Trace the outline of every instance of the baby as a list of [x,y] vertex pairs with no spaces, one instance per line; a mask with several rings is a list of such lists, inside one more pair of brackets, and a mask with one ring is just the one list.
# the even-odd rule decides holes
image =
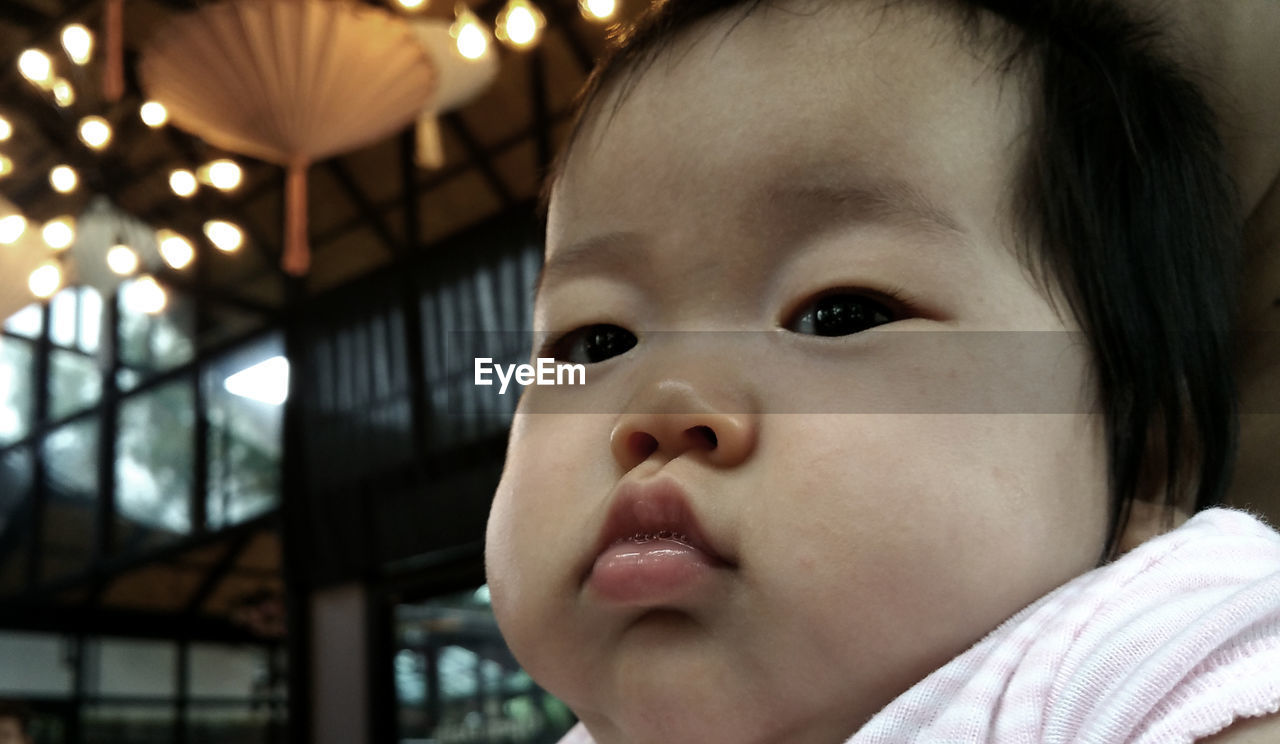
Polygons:
[[952,0],[671,0],[652,9],[591,77],[577,126],[550,184],[546,260],[535,307],[536,330],[551,340],[537,353],[587,365],[585,388],[528,388],[519,405],[487,535],[487,571],[498,624],[523,667],[583,720],[565,741],[606,744],[951,741],[1242,741],[1279,732],[1280,676],[1280,537],[1248,515],[1216,508],[1118,558],[1125,548],[1167,528],[1175,508],[1194,512],[1221,502],[1235,447],[1234,393],[1227,370],[1240,232],[1212,118],[1196,92],[1157,52],[1148,29],[1103,3]]

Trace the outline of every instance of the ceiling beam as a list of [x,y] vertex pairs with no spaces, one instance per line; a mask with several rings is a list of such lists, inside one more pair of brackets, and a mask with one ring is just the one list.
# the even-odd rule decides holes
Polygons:
[[220,558],[210,567],[198,587],[192,592],[182,612],[183,616],[189,617],[198,615],[201,607],[235,565],[252,540],[256,537],[257,533],[251,532],[245,532],[238,535],[229,542]]
[[466,125],[461,116],[455,111],[443,115],[440,120],[458,137],[467,153],[469,163],[480,171],[483,178],[500,201],[504,210],[512,208],[516,203],[516,199],[511,190],[498,173],[490,157],[490,152],[486,151]]
[[391,255],[395,257],[402,257],[408,252],[402,242],[395,237],[382,212],[377,209],[372,201],[358,183],[354,175],[341,157],[334,157],[324,163],[326,170],[334,177],[347,199],[351,202]]

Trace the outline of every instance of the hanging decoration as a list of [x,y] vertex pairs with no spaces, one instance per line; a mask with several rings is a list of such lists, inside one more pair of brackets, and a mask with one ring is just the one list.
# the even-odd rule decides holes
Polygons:
[[491,85],[497,76],[499,66],[496,54],[488,53],[470,59],[461,53],[448,21],[421,19],[412,22],[413,29],[419,41],[439,70],[439,85],[427,107],[420,112],[416,124],[416,146],[415,158],[418,165],[425,168],[441,168],[444,163],[444,153],[438,118],[440,114],[459,108],[475,98]]
[[284,270],[295,275],[306,274],[310,262],[306,231],[306,170],[311,162],[368,144],[406,126],[427,106],[435,90],[438,72],[405,20],[379,8],[329,0],[226,0],[171,19],[143,50],[140,66],[141,80],[149,98],[166,106],[173,124],[223,149],[275,163],[287,168]]

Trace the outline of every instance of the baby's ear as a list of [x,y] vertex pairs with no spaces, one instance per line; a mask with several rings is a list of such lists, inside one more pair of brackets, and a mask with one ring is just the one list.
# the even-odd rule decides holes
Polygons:
[[1179,507],[1167,507],[1163,504],[1158,504],[1142,500],[1135,500],[1131,506],[1129,517],[1125,528],[1121,535],[1117,548],[1116,555],[1121,555],[1152,538],[1165,533],[1181,525],[1189,519],[1189,513]]

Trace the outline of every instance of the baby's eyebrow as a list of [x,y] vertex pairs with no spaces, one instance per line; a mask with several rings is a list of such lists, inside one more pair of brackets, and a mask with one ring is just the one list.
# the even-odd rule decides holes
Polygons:
[[618,231],[598,235],[575,243],[557,251],[544,262],[534,286],[534,297],[538,296],[547,284],[568,275],[591,273],[619,267],[634,260],[646,240],[640,232]]

